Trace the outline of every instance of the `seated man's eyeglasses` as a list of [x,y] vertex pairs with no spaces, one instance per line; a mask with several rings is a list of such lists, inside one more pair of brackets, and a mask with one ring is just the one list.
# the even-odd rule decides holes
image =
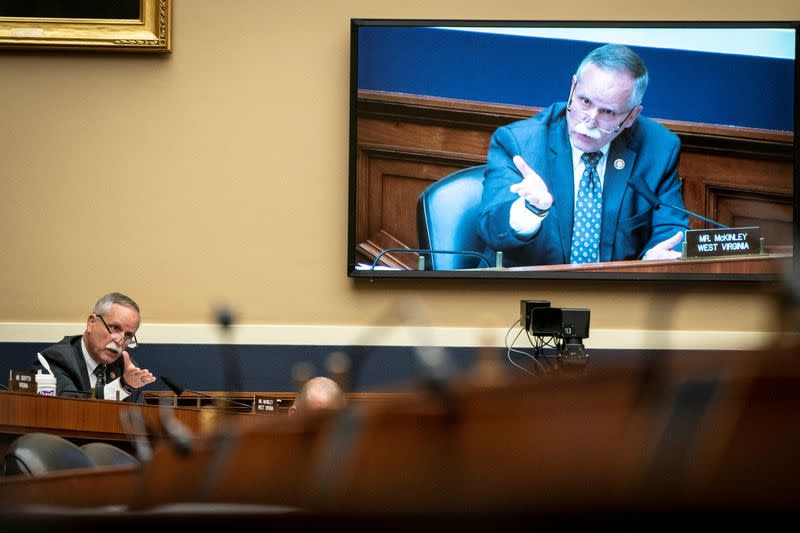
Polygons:
[[573,83],[567,105],[567,111],[580,121],[589,124],[594,123],[596,129],[606,134],[611,134],[619,132],[625,122],[630,116],[636,106],[630,109],[627,114],[622,120],[618,120],[619,114],[610,110],[598,109],[594,117],[588,113],[595,107],[591,103],[579,98],[573,106],[573,96],[575,88],[575,84]]
[[129,349],[137,348],[138,343],[135,334],[131,333],[126,334],[116,325],[108,326],[102,316],[98,314],[93,315],[98,317],[105,327],[108,332],[118,343],[123,344]]

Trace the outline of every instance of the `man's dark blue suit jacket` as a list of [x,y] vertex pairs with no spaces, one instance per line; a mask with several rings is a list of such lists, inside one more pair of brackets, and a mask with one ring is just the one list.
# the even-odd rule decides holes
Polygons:
[[[480,233],[489,251],[503,251],[503,266],[518,266],[568,263],[570,258],[574,205],[574,184],[572,155],[568,135],[565,103],[556,103],[531,118],[499,128],[492,137],[488,153],[479,223]],[[657,210],[627,185],[628,177],[640,176],[663,202],[684,208],[680,181],[677,172],[680,154],[680,139],[661,125],[640,115],[633,124],[611,142],[604,176],[600,261],[614,261],[636,259],[653,246],[688,227],[687,215],[664,206]],[[509,191],[509,186],[523,179],[511,159],[518,154],[542,177],[554,199],[553,205],[535,235],[529,240],[517,238],[509,224],[510,206],[519,196]]]
[[[80,343],[82,335],[66,336],[57,343],[47,347],[39,352],[48,362],[57,380],[56,394],[60,396],[68,396],[88,398],[91,390],[89,374]],[[107,378],[109,382],[121,377],[124,372],[124,362],[121,355],[117,360],[107,366]],[[143,403],[143,389],[137,388],[127,397],[123,401],[130,403]],[[47,372],[36,357],[33,364],[33,372],[40,370]]]

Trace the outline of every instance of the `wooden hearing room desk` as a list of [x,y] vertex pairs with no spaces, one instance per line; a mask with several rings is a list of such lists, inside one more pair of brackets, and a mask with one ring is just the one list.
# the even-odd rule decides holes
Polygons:
[[[497,277],[570,277],[591,272],[593,278],[602,279],[638,278],[645,279],[664,279],[665,275],[676,279],[689,278],[713,280],[726,278],[749,277],[753,280],[778,278],[792,273],[793,263],[793,255],[791,249],[787,247],[776,248],[762,255],[755,255],[659,260],[641,260],[611,261],[598,263],[568,264],[479,268],[474,268],[446,271],[450,273],[464,273],[466,277],[479,277],[488,273],[497,274]],[[362,271],[360,275],[370,277],[396,277],[399,272],[374,270]],[[396,262],[399,254],[390,259]],[[400,269],[410,271],[414,269]]]
[[[556,525],[583,515],[593,523],[631,517],[630,511],[658,513],[659,520],[686,520],[685,513],[771,513],[800,509],[800,463],[795,459],[800,440],[800,364],[796,349],[776,346],[753,352],[706,353],[700,351],[666,354],[616,367],[537,377],[478,372],[432,386],[422,383],[410,395],[383,402],[351,406],[339,413],[311,413],[289,417],[229,416],[184,452],[164,440],[139,470],[59,473],[28,480],[0,480],[0,499],[21,506],[46,502],[75,509],[99,498],[66,498],[63,487],[115,487],[116,495],[103,503],[124,506],[111,516],[95,508],[91,517],[62,511],[59,519],[107,519],[103,525],[116,527],[121,517],[155,524],[165,509],[181,509],[184,526],[219,518],[223,524],[238,518],[243,505],[266,513],[278,508],[271,526],[291,515],[298,521],[309,516],[359,525],[376,525],[368,519],[398,519],[403,526],[446,524],[495,526],[514,516],[530,523]],[[25,525],[30,515],[18,515],[16,525]]]
[[[10,444],[20,435],[36,432],[58,435],[79,444],[86,442],[107,442],[133,452],[130,439],[141,437],[149,439],[157,447],[165,437],[160,406],[91,399],[41,396],[30,394],[0,391],[0,457],[4,455]],[[112,505],[128,505],[141,474],[141,468],[119,467],[103,467],[84,471],[63,471],[40,477],[14,476],[0,477],[0,506],[12,504],[43,504],[87,508]],[[167,407],[172,416],[199,441],[210,429],[218,424],[223,412],[207,408]],[[140,414],[143,424],[141,428],[124,427],[121,414],[129,409]],[[228,421],[254,419],[259,415],[225,412],[224,416]]]
[[597,263],[511,267],[502,270],[512,272],[528,272],[532,273],[555,272],[564,272],[579,273],[584,272],[618,274],[698,274],[721,275],[781,275],[791,272],[793,254],[780,252],[761,255],[752,255],[672,260],[643,260],[616,261]]
[[[142,435],[141,431],[124,428],[120,415],[125,410],[135,410],[140,413],[146,426],[160,433],[161,424],[159,406],[90,399],[42,396],[20,393],[0,391],[0,451],[4,452],[11,441],[20,435],[33,432],[49,433],[76,440],[101,441],[124,445],[132,437]],[[195,434],[202,434],[212,422],[216,413],[208,409],[184,408],[179,407],[170,409],[175,418]],[[231,416],[250,417],[248,413],[236,413]]]

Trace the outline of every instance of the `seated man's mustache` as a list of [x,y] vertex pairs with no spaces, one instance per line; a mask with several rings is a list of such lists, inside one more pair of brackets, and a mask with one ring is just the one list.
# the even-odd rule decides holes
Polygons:
[[105,348],[114,351],[119,354],[123,351],[122,350],[120,346],[113,342],[111,342],[105,346]]

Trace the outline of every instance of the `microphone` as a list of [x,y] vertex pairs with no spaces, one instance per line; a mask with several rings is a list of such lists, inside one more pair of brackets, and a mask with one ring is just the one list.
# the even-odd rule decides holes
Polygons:
[[171,379],[166,376],[158,376],[177,396],[181,396],[185,391],[216,400],[223,400],[233,405],[247,408],[248,411],[252,411],[252,405],[247,404],[226,398],[216,396],[199,391],[182,387],[173,382]]
[[168,402],[167,398],[163,397],[159,399],[159,417],[162,427],[167,435],[170,443],[179,455],[186,456],[193,450],[193,436],[191,431],[176,418],[172,409]]
[[627,180],[627,184],[653,206],[655,210],[659,209],[662,205],[681,212],[709,223],[723,229],[731,229],[730,227],[674,205],[662,201],[643,180],[640,176],[632,177]]
[[[384,254],[391,252],[412,253],[431,255],[438,254],[445,254],[466,256],[479,258],[480,261],[485,262],[487,268],[491,268],[491,264],[487,257],[480,253],[475,251],[444,250],[432,249],[398,248],[389,248],[381,251],[372,263],[370,270],[374,270],[378,262]],[[496,262],[495,266],[502,269],[502,252],[497,252],[496,257]],[[425,270],[425,266],[424,255],[421,255],[419,259],[419,270]]]
[[143,462],[148,462],[152,457],[152,448],[148,436],[153,434],[144,417],[138,408],[129,407],[120,410],[119,414],[120,418],[120,422],[129,440],[135,448],[137,457]]
[[234,322],[235,315],[232,309],[225,305],[220,305],[216,311],[216,317],[221,329],[223,344],[223,362],[226,390],[235,391],[241,390],[241,366],[237,348],[232,339],[232,326]]
[[168,377],[164,376],[160,376],[160,379],[179,397],[184,391],[184,389],[173,382]]

